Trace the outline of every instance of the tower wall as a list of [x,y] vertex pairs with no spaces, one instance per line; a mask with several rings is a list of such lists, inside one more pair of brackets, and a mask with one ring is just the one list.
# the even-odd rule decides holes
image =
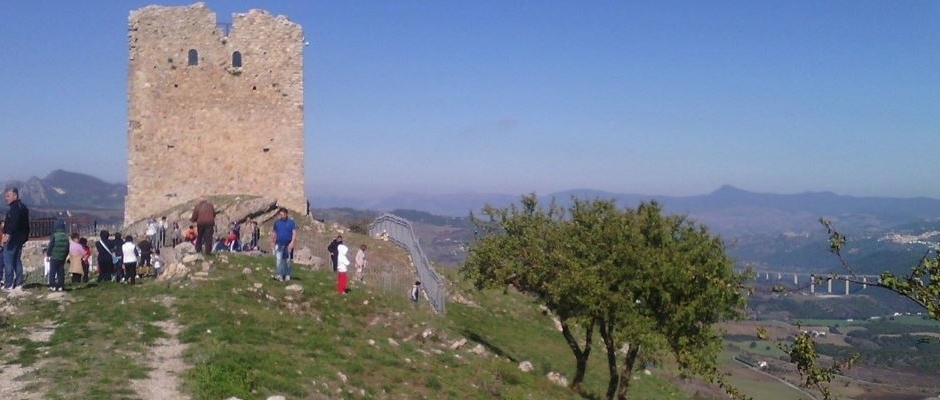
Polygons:
[[202,3],[179,7],[150,6],[131,12],[129,17],[128,124],[128,193],[125,204],[125,225],[203,195],[249,194],[276,198],[279,205],[298,211],[305,209],[304,179],[303,62],[304,35],[300,26],[283,16],[274,16],[261,9],[233,15],[231,25],[218,25],[215,14]]

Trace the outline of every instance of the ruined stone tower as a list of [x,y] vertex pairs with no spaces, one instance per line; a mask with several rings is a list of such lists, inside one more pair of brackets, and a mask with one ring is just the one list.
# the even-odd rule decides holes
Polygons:
[[131,12],[129,17],[128,124],[128,193],[125,204],[125,225],[203,195],[253,194],[276,198],[279,205],[297,211],[305,210],[304,178],[303,59],[304,37],[301,27],[282,16],[274,16],[260,9],[233,15],[231,24],[218,24],[214,13],[203,3],[180,7],[150,6]]

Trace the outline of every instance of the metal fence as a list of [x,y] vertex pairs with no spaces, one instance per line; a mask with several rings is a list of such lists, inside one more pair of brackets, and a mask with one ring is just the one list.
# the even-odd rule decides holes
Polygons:
[[409,221],[392,214],[384,214],[373,221],[369,227],[369,235],[374,236],[387,236],[390,241],[405,250],[410,256],[415,267],[418,279],[429,301],[434,309],[441,314],[445,313],[446,288],[444,280],[432,267],[421,248]]

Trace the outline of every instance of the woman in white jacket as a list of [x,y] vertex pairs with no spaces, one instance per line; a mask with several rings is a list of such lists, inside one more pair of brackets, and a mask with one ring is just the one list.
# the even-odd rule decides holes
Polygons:
[[348,276],[347,275],[348,267],[350,263],[349,259],[347,258],[348,248],[345,244],[340,243],[337,247],[337,292],[344,295],[347,291]]

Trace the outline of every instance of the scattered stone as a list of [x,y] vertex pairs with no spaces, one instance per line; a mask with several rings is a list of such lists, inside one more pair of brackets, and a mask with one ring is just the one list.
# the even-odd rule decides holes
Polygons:
[[566,387],[568,386],[568,381],[564,376],[557,372],[551,371],[546,375],[549,380],[550,381],[561,386]]
[[526,372],[531,372],[534,368],[531,362],[527,361],[523,361],[518,364],[518,367],[521,371]]
[[266,400],[286,400],[286,397],[281,395],[275,395],[267,398]]
[[432,329],[428,328],[421,333],[421,337],[424,339],[428,339],[430,337],[434,334],[434,331]]
[[304,287],[298,284],[290,284],[292,285],[288,285],[285,289],[286,291],[301,294],[299,293],[304,293]]
[[399,343],[392,338],[388,338],[388,343],[393,346],[399,346]]
[[460,348],[466,344],[467,343],[467,339],[466,338],[462,338],[462,339],[456,341],[451,344],[449,348],[452,350],[456,350]]
[[261,289],[263,286],[263,284],[259,282],[255,282],[253,285],[254,288],[257,289]]
[[368,342],[369,345],[372,346],[376,346],[376,342],[373,339],[369,339]]
[[340,380],[343,384],[346,384],[348,380],[347,376],[340,372],[337,372],[337,375]]
[[244,275],[248,275],[252,274],[252,270],[250,268],[246,267],[244,269],[243,267],[242,274]]

